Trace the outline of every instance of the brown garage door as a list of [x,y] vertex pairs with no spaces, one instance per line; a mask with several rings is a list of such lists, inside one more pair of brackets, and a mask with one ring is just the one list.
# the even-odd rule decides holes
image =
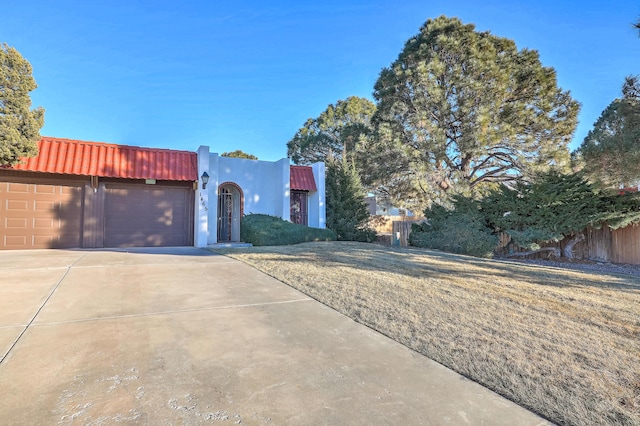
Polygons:
[[52,184],[43,182],[43,183],[0,182],[0,249],[70,248],[80,247],[81,243],[83,184]]
[[106,189],[105,212],[105,235],[104,239],[105,247],[185,246],[193,244],[193,189],[183,187],[165,187],[145,185],[108,185]]

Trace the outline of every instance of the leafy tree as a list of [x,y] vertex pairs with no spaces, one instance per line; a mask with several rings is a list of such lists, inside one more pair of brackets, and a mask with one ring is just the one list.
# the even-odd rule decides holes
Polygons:
[[240,150],[234,150],[236,151],[229,152],[225,152],[220,155],[223,157],[238,158],[245,159],[258,160],[258,157],[254,155],[246,153]]
[[555,69],[541,65],[537,51],[527,49],[519,50],[512,40],[495,36],[488,32],[476,32],[474,25],[464,25],[459,19],[442,16],[426,21],[418,34],[407,41],[397,60],[382,71],[375,85],[374,96],[378,103],[374,120],[377,132],[373,145],[366,150],[375,153],[377,166],[368,178],[387,186],[387,191],[406,192],[406,197],[426,204],[434,199],[444,200],[451,191],[461,193],[478,192],[489,184],[513,181],[553,167],[562,167],[569,163],[568,144],[576,127],[579,105],[568,93],[557,87]]
[[31,101],[30,94],[37,86],[32,74],[32,68],[29,62],[21,56],[19,51],[3,43],[0,47],[0,165],[14,165],[20,162],[20,158],[37,156],[38,152],[37,143],[41,137],[39,132],[44,124],[44,110],[40,107],[31,110]]
[[371,132],[371,119],[375,111],[375,105],[370,101],[364,98],[353,96],[343,100],[339,100],[335,105],[331,104],[315,119],[309,118],[304,125],[287,144],[288,155],[295,164],[310,164],[321,161],[325,161],[330,155],[339,159],[344,151],[350,155],[358,150],[358,144],[360,140]]
[[367,224],[370,216],[368,210],[363,187],[353,161],[349,161],[345,153],[339,160],[331,156],[326,160],[326,199],[327,207],[326,211],[327,221],[327,227],[336,233],[338,240],[359,241],[373,242],[376,233],[368,228]]
[[573,156],[575,160],[580,161],[584,171],[591,181],[603,187],[616,189],[621,185],[626,186],[637,184],[640,179],[640,99],[629,95],[621,99],[616,99],[605,109]]

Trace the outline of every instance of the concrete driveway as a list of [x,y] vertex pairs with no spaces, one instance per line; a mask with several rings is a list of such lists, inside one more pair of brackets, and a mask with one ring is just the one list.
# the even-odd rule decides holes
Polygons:
[[545,424],[544,420],[434,362],[357,323],[293,289],[235,260],[190,248],[119,251],[72,251],[54,250],[0,251],[0,422],[4,424],[148,424],[159,425],[182,424],[359,424],[443,424],[530,425]]

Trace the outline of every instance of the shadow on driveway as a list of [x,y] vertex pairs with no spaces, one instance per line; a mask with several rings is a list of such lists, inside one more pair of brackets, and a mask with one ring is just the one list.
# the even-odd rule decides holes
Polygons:
[[201,424],[226,421],[235,424],[451,424],[534,425],[545,423],[540,418],[495,394],[242,263],[197,248],[162,249],[87,250],[4,252],[0,260],[0,351],[9,353],[0,364],[0,416],[6,424],[136,423],[147,424]]

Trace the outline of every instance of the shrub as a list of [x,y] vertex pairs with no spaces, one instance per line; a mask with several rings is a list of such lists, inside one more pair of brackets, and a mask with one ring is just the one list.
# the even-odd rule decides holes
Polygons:
[[424,212],[429,221],[418,225],[414,224],[409,239],[410,245],[441,250],[449,252],[487,258],[491,258],[498,241],[496,237],[487,226],[484,218],[474,204],[468,202],[465,206],[457,205],[455,210],[449,210],[436,204]]
[[313,228],[285,221],[280,218],[263,214],[251,214],[243,217],[241,223],[240,232],[241,240],[256,246],[279,245],[284,245],[297,244],[302,242],[317,241],[331,241],[336,239],[335,233],[332,230]]

